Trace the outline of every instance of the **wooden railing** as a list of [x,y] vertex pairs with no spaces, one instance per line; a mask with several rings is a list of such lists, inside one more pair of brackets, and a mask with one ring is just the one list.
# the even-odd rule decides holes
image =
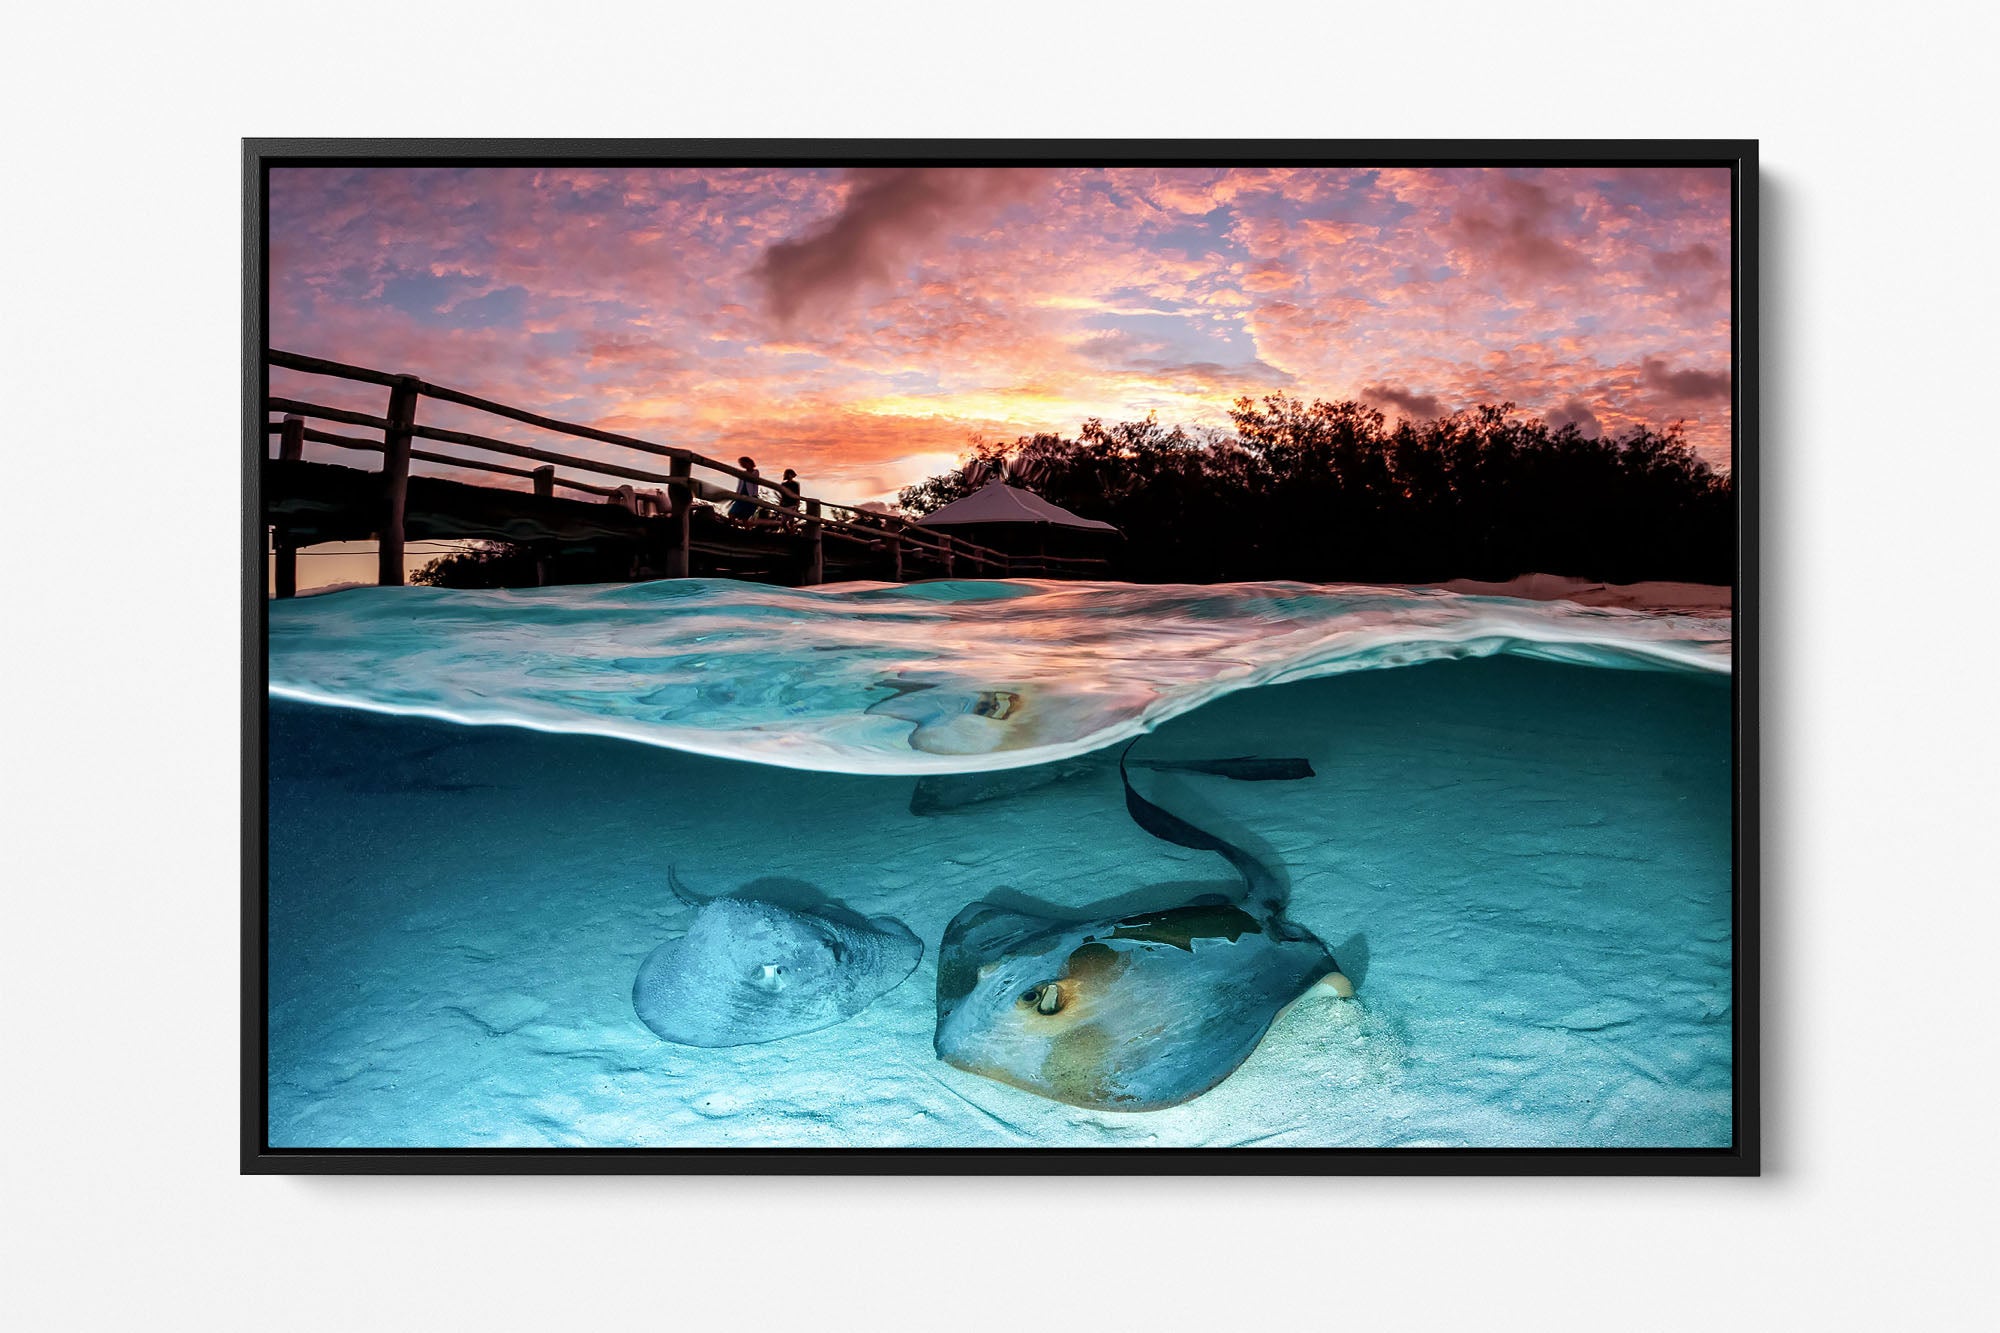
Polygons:
[[[629,482],[647,482],[664,488],[671,501],[667,575],[684,578],[689,571],[694,503],[747,504],[790,525],[801,524],[809,549],[804,583],[823,582],[825,539],[859,542],[888,555],[897,581],[904,577],[906,555],[938,566],[947,577],[963,572],[1004,578],[1018,572],[1081,573],[1104,562],[1061,557],[1016,557],[900,518],[803,495],[793,507],[712,485],[692,476],[696,467],[776,491],[778,486],[764,477],[686,449],[553,418],[404,375],[271,349],[266,351],[266,366],[388,388],[386,411],[378,415],[267,393],[265,407],[285,419],[266,423],[268,433],[279,438],[279,459],[298,460],[307,441],[382,455],[382,513],[378,550],[378,582],[391,585],[404,582],[405,504],[411,462],[420,461],[532,480],[535,495],[549,498],[557,486],[628,505],[635,500]],[[491,436],[424,424],[416,419],[423,399],[447,402],[559,435],[607,444],[667,461],[667,470],[575,456]],[[443,454],[413,447],[418,439],[540,463],[532,470],[484,459]],[[276,557],[281,595],[295,585],[294,553],[281,542]],[[307,424],[311,420],[379,431],[379,439],[345,435]],[[627,481],[614,487],[557,476],[556,468]]]

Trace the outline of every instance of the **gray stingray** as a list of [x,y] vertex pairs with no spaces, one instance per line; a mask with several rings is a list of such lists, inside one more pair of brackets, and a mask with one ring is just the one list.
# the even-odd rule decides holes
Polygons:
[[889,917],[863,918],[833,907],[802,911],[755,899],[720,896],[703,900],[689,895],[668,871],[675,895],[699,909],[686,934],[661,944],[642,962],[633,987],[633,1005],[639,1019],[660,1038],[685,1046],[720,1047],[767,1042],[828,1027],[853,1016],[904,981],[922,957],[922,943],[901,923]]
[[1128,811],[1147,832],[1182,846],[1218,852],[1239,871],[1248,891],[1239,902],[1213,894],[1176,907],[1111,919],[1070,923],[980,903],[963,909],[948,926],[940,945],[935,1050],[946,1063],[1060,1101],[1099,1110],[1140,1111],[1178,1105],[1216,1086],[1246,1059],[1281,1011],[1317,985],[1342,996],[1353,992],[1323,942],[1283,917],[1282,886],[1273,871],[1242,848],[1192,825],[1137,794],[1120,759]]

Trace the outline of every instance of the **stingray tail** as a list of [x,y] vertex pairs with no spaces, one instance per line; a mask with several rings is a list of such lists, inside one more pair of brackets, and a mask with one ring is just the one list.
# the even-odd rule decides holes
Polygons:
[[700,908],[711,900],[699,896],[690,891],[679,879],[674,866],[670,863],[667,869],[668,886],[674,897],[682,903],[691,907]]
[[1242,875],[1252,899],[1274,913],[1283,907],[1286,893],[1275,871],[1246,850],[1217,835],[1206,832],[1141,796],[1130,782],[1126,759],[1136,739],[1120,753],[1119,770],[1128,812],[1136,824],[1150,834],[1165,841],[1193,849],[1219,853]]

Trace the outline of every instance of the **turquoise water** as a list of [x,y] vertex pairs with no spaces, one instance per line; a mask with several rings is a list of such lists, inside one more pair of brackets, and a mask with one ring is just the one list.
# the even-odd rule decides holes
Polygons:
[[1729,621],[1384,587],[1271,584],[1205,586],[986,580],[792,589],[724,580],[681,581],[522,590],[365,589],[271,604],[269,642],[272,695],[471,723],[502,723],[624,739],[773,765],[855,773],[967,772],[1034,764],[1098,750],[1234,691],[1284,681],[1499,653],[1604,667],[1727,673],[1730,649]]
[[[1730,757],[1727,620],[1368,590],[932,585],[828,594],[728,585],[674,584],[502,594],[372,588],[273,605],[270,727],[270,1131],[275,1146],[718,1145],[1451,1145],[1724,1146],[1730,1133]],[[1236,886],[1222,858],[1149,838],[1126,815],[1113,756],[1136,733],[1135,757],[1304,756],[1316,777],[1255,784],[1190,773],[1143,775],[1149,796],[1264,856],[1290,880],[1290,916],[1326,941],[1356,983],[1354,999],[1312,995],[1285,1013],[1248,1062],[1213,1091],[1169,1110],[1124,1115],[1056,1103],[942,1064],[932,1051],[938,937],[962,906],[985,899],[1084,916],[1156,907]],[[817,896],[906,923],[927,949],[911,978],[844,1024],[767,1044],[703,1050],[662,1043],[633,1015],[630,987],[641,960],[691,916],[665,885],[669,862],[695,891]],[[917,781],[1004,766],[1020,769],[965,802],[911,806]]]

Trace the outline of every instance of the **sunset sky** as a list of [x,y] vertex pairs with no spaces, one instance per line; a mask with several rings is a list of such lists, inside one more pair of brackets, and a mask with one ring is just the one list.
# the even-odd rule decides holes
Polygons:
[[[271,345],[400,373],[722,458],[751,453],[767,473],[797,467],[810,493],[851,501],[877,499],[959,460],[972,437],[1075,430],[1086,417],[1226,426],[1229,402],[1242,393],[1361,398],[1394,415],[1425,417],[1501,399],[1593,434],[1681,420],[1706,459],[1726,468],[1729,456],[1729,174],[1723,169],[387,169],[309,168],[273,172],[270,190]],[[380,412],[382,391],[274,371],[273,391]],[[422,420],[499,434],[488,422],[427,402]],[[616,451],[565,441],[562,451],[617,458]],[[307,456],[357,460],[313,445]]]

